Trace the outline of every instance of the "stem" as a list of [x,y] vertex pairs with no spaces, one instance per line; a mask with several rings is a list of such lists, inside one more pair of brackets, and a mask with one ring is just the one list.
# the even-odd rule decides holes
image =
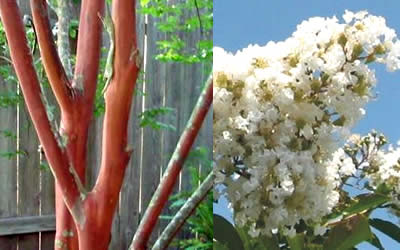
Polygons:
[[[99,211],[103,211],[104,217],[112,218],[117,204],[125,173],[125,171],[131,156],[132,150],[127,144],[128,124],[132,101],[134,94],[134,89],[139,72],[139,69],[136,63],[136,57],[132,58],[132,53],[137,53],[136,32],[135,28],[136,24],[135,1],[129,0],[121,0],[117,1],[113,1],[112,12],[112,17],[115,33],[115,47],[112,78],[105,96],[105,113],[103,125],[102,159],[98,178],[93,190]],[[107,227],[111,225],[112,220],[108,219],[105,222]]]
[[71,108],[72,101],[70,98],[71,93],[70,90],[71,86],[60,60],[53,39],[48,16],[46,0],[30,0],[35,30],[36,31],[43,64],[51,86],[62,112],[64,111],[71,112]]
[[211,105],[213,97],[212,82],[212,77],[210,76],[206,83],[183,133],[168,164],[166,171],[151,200],[149,206],[146,211],[136,232],[130,247],[131,250],[139,250],[146,249],[146,245],[161,212],[166,203],[181,170],[184,162],[195,140],[207,113]]
[[2,0],[0,3],[0,14],[5,29],[6,35],[10,49],[11,56],[17,76],[19,80],[23,95],[24,95],[27,108],[32,119],[34,126],[49,162],[52,171],[58,184],[61,188],[65,202],[75,218],[82,218],[82,205],[79,199],[80,193],[71,173],[68,170],[68,160],[66,154],[59,145],[52,131],[45,107],[42,101],[41,93],[39,85],[39,81],[33,65],[33,61],[25,34],[24,27],[19,9],[15,0]]
[[157,240],[152,249],[153,250],[157,250],[166,249],[176,234],[206,196],[213,186],[214,176],[212,170],[207,177],[200,186],[196,190],[188,200],[181,208],[177,213],[172,220],[167,226]]
[[92,0],[82,0],[80,16],[80,22],[77,47],[77,55],[74,75],[73,86],[80,91],[84,98],[85,103],[83,113],[85,113],[84,117],[92,118],[93,105],[96,88],[100,57],[101,38],[103,27],[101,21],[98,15],[99,13],[103,13],[105,1],[101,0],[94,1]]

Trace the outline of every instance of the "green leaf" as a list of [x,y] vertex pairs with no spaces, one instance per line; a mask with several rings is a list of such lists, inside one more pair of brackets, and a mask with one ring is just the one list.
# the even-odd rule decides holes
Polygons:
[[213,215],[214,223],[214,239],[224,245],[228,247],[228,249],[233,250],[244,250],[243,243],[237,231],[234,226],[224,218],[221,216],[215,214]]
[[140,3],[142,7],[147,6],[150,1],[151,0],[140,0]]
[[300,250],[304,249],[304,234],[296,234],[296,236],[292,237],[287,237],[287,240],[290,247],[290,249],[295,250]]
[[168,114],[174,111],[174,109],[167,107],[162,107],[158,108],[155,108],[149,109],[139,114],[138,116],[140,119],[140,127],[144,127],[148,126],[152,128],[153,129],[157,130],[164,129],[175,130],[177,129],[173,126],[156,120],[157,117]]
[[213,245],[213,250],[228,250],[230,249],[223,244],[217,241],[215,241]]
[[372,245],[374,246],[380,250],[384,250],[384,249],[378,237],[373,233],[372,237],[368,242]]
[[381,219],[375,218],[369,220],[369,224],[375,228],[398,242],[400,242],[400,228],[396,225],[388,221],[383,220]]
[[274,236],[270,237],[266,236],[263,235],[255,238],[251,237],[248,233],[248,229],[247,227],[239,228],[240,227],[236,228],[242,240],[244,245],[244,249],[258,250],[262,250],[266,249],[271,250],[280,250],[278,242]]
[[347,219],[341,222],[330,231],[328,235],[328,238],[324,244],[324,250],[330,250],[347,249],[352,248],[361,242],[370,240],[373,237],[370,229],[367,217],[361,214]]
[[333,125],[342,127],[344,124],[346,120],[346,117],[342,115],[343,116],[341,116],[337,119],[334,121],[333,120]]
[[362,194],[355,197],[356,201],[356,203],[351,206],[347,208],[343,211],[343,215],[347,216],[352,215],[366,211],[377,207],[378,206],[383,204],[390,200],[389,198],[383,195],[374,193],[369,193],[367,194]]

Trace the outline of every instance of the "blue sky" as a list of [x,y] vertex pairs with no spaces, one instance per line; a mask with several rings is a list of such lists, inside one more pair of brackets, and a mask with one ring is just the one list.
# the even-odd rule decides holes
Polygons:
[[[214,46],[219,46],[228,51],[234,52],[251,44],[265,45],[270,40],[277,41],[284,40],[295,31],[297,24],[310,17],[317,16],[331,17],[335,15],[340,19],[346,9],[353,11],[366,10],[372,14],[385,17],[388,26],[395,29],[400,37],[400,1],[396,0],[374,1],[353,0],[349,1],[344,0],[326,1],[321,0],[293,1],[239,0],[215,0],[214,5]],[[385,134],[391,143],[396,143],[400,138],[400,130],[399,126],[400,120],[400,72],[392,73],[386,71],[384,66],[378,65],[373,65],[378,81],[376,91],[378,95],[378,99],[369,103],[366,108],[367,114],[361,122],[353,129],[354,133],[367,134],[371,129],[375,129]],[[377,234],[386,250],[400,249],[400,244],[383,235]],[[231,218],[226,202],[222,201],[214,205],[214,212]],[[383,211],[377,211],[373,216],[393,221],[397,220]],[[376,249],[370,245],[365,243],[358,246],[359,249]]]

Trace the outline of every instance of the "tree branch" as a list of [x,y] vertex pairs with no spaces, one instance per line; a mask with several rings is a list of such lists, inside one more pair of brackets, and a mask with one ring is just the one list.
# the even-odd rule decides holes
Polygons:
[[166,249],[176,234],[195,210],[202,201],[207,195],[210,190],[211,190],[213,186],[214,176],[212,170],[207,177],[203,182],[181,208],[174,217],[159,237],[151,250],[157,250]]
[[111,81],[105,95],[105,115],[103,125],[102,155],[100,172],[94,190],[98,197],[97,201],[99,208],[113,215],[118,199],[118,195],[120,191],[125,173],[126,167],[129,161],[132,150],[127,144],[127,135],[129,118],[134,89],[139,71],[136,61],[138,53],[136,42],[136,24],[135,1],[129,0],[121,0],[117,1],[113,1],[112,12],[112,17],[115,33],[115,46],[113,72]]
[[70,24],[72,16],[71,11],[72,11],[71,4],[71,0],[58,0],[58,6],[56,11],[58,18],[58,27],[57,40],[58,40],[57,44],[58,50],[61,60],[63,66],[69,79],[73,77],[72,69],[70,61],[70,42],[69,37]]
[[39,85],[39,81],[34,68],[33,61],[25,34],[24,27],[19,9],[15,0],[2,0],[0,3],[0,14],[5,30],[10,50],[11,57],[25,100],[26,105],[33,122],[35,128],[46,155],[52,171],[57,183],[61,186],[65,202],[76,218],[81,217],[82,209],[81,203],[79,199],[80,195],[77,185],[68,169],[68,160],[66,154],[59,145],[51,127],[42,99]]
[[61,63],[53,38],[48,16],[47,5],[46,0],[30,0],[34,24],[44,67],[52,89],[62,112],[71,113],[72,106],[71,94],[71,85]]
[[82,117],[86,117],[90,120],[92,116],[94,98],[97,84],[97,78],[99,66],[101,42],[101,38],[103,27],[99,15],[103,13],[105,1],[103,0],[82,0],[80,16],[80,20],[77,49],[77,56],[73,84],[74,88],[80,90],[83,95],[84,101],[86,105],[82,111],[85,115]]
[[149,206],[146,211],[136,232],[130,248],[132,250],[139,250],[146,249],[146,245],[160,214],[172,191],[174,185],[183,166],[183,164],[195,140],[207,113],[211,105],[213,97],[212,92],[212,77],[210,76],[206,83],[183,133],[168,164],[166,171],[151,200]]

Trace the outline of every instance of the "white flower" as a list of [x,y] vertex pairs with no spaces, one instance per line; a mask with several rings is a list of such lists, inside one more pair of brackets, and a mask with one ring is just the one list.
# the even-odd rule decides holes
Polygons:
[[[236,225],[247,225],[252,236],[271,234],[271,230],[278,228],[291,236],[295,232],[294,226],[302,220],[311,225],[317,225],[339,202],[339,188],[343,177],[357,174],[351,158],[341,148],[340,142],[349,138],[351,129],[365,114],[364,107],[369,100],[376,82],[375,73],[365,59],[373,54],[377,63],[385,63],[389,70],[400,69],[400,44],[393,30],[387,27],[384,18],[370,15],[365,11],[354,13],[347,10],[343,16],[345,23],[340,23],[336,17],[329,18],[315,17],[301,23],[291,37],[282,42],[269,42],[264,46],[252,45],[234,54],[227,52],[220,48],[214,48],[214,59],[213,72],[214,80],[213,152],[217,182],[227,187],[219,193],[226,195],[234,210]],[[385,154],[375,155],[375,163],[371,161],[361,167],[382,165],[371,179],[371,185],[378,185],[392,178],[400,178],[400,171],[395,171],[392,167],[397,161],[400,150],[392,150]],[[320,225],[313,230],[316,235],[322,235],[325,229]]]
[[314,228],[314,235],[316,236],[320,235],[321,236],[325,234],[327,230],[327,228],[318,224],[318,226],[317,224]]
[[350,23],[354,18],[354,13],[350,11],[346,10],[345,9],[345,14],[343,15],[343,19],[344,19],[346,23]]

